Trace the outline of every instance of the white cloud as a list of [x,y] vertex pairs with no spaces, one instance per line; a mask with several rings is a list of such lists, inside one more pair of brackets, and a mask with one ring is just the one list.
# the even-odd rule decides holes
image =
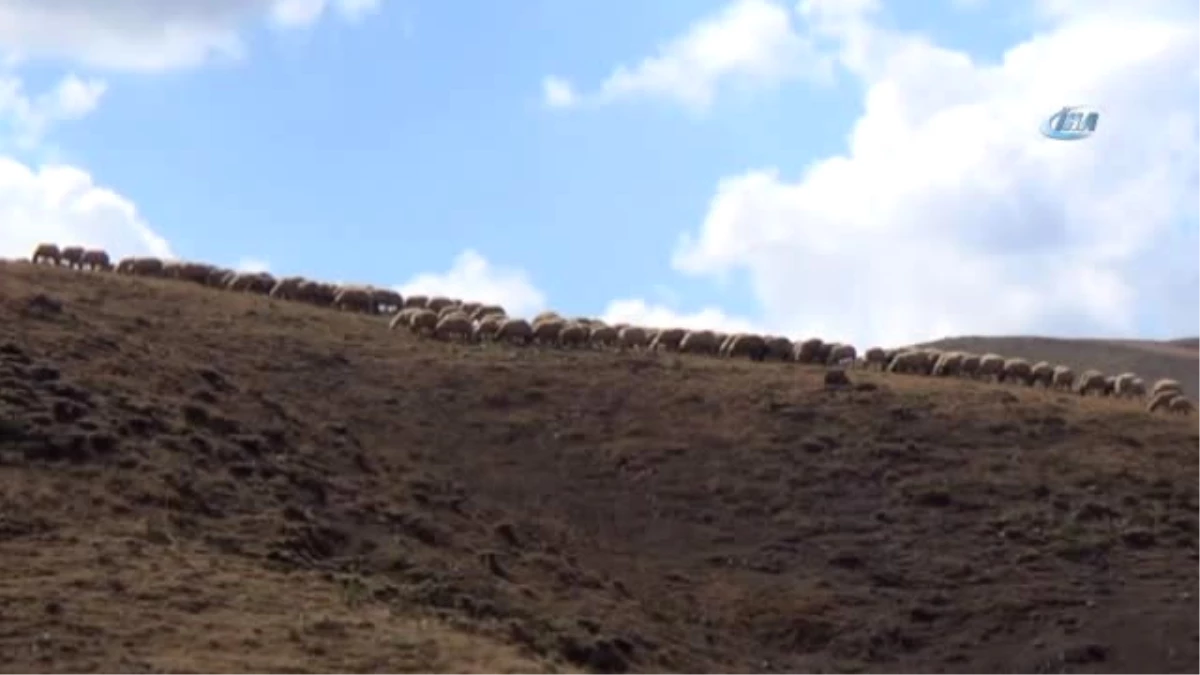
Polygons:
[[9,58],[56,58],[81,63],[91,67],[119,70],[154,71],[196,66],[216,58],[237,59],[244,51],[239,31],[248,21],[264,17],[280,27],[300,27],[312,24],[331,8],[345,20],[356,20],[379,7],[379,0],[5,0],[0,3],[0,53]]
[[35,170],[10,158],[0,157],[0,257],[22,257],[30,255],[39,242],[49,242],[64,245],[74,244],[104,248],[115,257],[138,254],[174,257],[167,242],[146,224],[131,201],[109,189],[96,185],[90,175],[76,168],[65,166],[45,166]]
[[543,97],[546,104],[553,108],[564,108],[573,106],[577,101],[577,96],[570,82],[558,77],[550,76],[543,79]]
[[[852,6],[820,0],[800,7],[814,31],[836,41],[840,64],[865,86],[865,111],[852,128],[846,154],[817,161],[792,180],[767,167],[722,179],[698,230],[683,237],[672,261],[677,270],[707,277],[744,271],[767,318],[792,335],[814,334],[869,343],[901,343],[948,334],[987,333],[1128,334],[1147,324],[1169,334],[1194,334],[1200,321],[1195,222],[1200,144],[1197,22],[1120,3],[1119,14],[1083,4],[1038,35],[1009,49],[999,65],[985,64],[917,36],[883,30],[866,22],[872,1]],[[1092,103],[1103,110],[1097,134],[1084,142],[1055,142],[1038,135],[1038,124],[1061,104]]]
[[526,272],[519,269],[495,266],[476,251],[468,249],[459,254],[445,273],[421,273],[395,289],[403,295],[419,294],[455,297],[463,300],[498,304],[504,307],[509,314],[515,316],[531,316],[546,307],[546,297],[533,283]]
[[[618,66],[586,100],[602,104],[638,97],[659,97],[674,101],[694,110],[704,110],[710,106],[719,87],[726,83],[768,86],[796,77],[823,78],[829,74],[829,62],[818,54],[810,41],[799,32],[791,14],[786,7],[771,0],[734,0],[722,10],[695,23],[683,34],[662,45],[655,55],[647,57],[634,66]],[[549,77],[559,92],[574,91],[568,81]],[[550,94],[550,87],[544,86],[545,93]]]
[[25,91],[23,81],[16,76],[0,74],[0,119],[8,128],[0,142],[1,149],[7,142],[25,150],[37,145],[43,138],[49,127],[56,122],[81,118],[93,110],[106,90],[106,84],[100,79],[82,79],[73,74],[65,76],[53,90],[31,97]]
[[649,304],[639,298],[611,301],[600,318],[608,324],[625,323],[649,327],[665,328],[706,329],[719,330],[727,332],[763,332],[762,327],[747,319],[729,315],[717,308],[705,308],[693,313],[681,313],[661,305]]
[[251,257],[244,257],[237,262],[234,269],[240,272],[252,273],[265,272],[270,272],[270,266],[267,261],[259,258]]

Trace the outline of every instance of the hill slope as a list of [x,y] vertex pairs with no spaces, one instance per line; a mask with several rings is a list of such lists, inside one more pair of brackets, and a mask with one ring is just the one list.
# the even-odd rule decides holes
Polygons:
[[920,345],[949,350],[964,350],[979,353],[993,352],[1007,356],[1021,356],[1033,362],[1042,360],[1069,365],[1078,372],[1088,368],[1095,368],[1107,374],[1135,372],[1150,382],[1160,378],[1169,377],[1179,381],[1188,397],[1195,400],[1200,392],[1200,352],[1197,351],[1194,338],[1166,341],[1082,339],[1068,339],[1026,336],[964,336],[944,339]]
[[1132,405],[968,382],[855,373],[860,388],[827,392],[817,367],[708,359],[451,345],[388,332],[380,319],[170,282],[4,264],[0,266],[0,539],[6,570],[0,581],[0,661],[22,671],[136,670],[265,671],[527,670],[1196,672],[1197,666],[1197,435],[1194,421],[1147,415]]

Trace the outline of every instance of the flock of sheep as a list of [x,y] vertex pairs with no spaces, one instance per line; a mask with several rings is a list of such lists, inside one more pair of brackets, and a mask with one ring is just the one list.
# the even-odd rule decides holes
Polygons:
[[674,328],[650,328],[624,324],[608,325],[595,319],[567,319],[553,312],[542,312],[531,321],[509,317],[501,306],[426,295],[402,296],[395,291],[367,286],[330,284],[297,277],[277,277],[265,272],[240,272],[208,264],[144,257],[124,258],[114,265],[105,250],[40,243],[32,257],[33,262],[67,266],[75,269],[183,280],[210,287],[257,294],[343,310],[390,316],[389,326],[436,339],[604,349],[661,351],[848,367],[936,377],[952,377],[1035,386],[1087,395],[1146,400],[1146,410],[1188,414],[1194,409],[1175,379],[1162,379],[1149,386],[1132,372],[1109,376],[1093,369],[1077,374],[1067,366],[999,356],[929,348],[867,349],[861,356],[853,345],[810,339],[796,342],[783,337]]

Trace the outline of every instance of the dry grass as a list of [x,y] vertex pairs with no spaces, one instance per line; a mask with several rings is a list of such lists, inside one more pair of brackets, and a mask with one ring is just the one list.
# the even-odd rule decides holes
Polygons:
[[1127,404],[965,382],[855,373],[856,388],[826,391],[820,370],[796,365],[447,345],[389,332],[381,320],[167,282],[80,274],[9,263],[0,268],[0,542],[7,573],[0,581],[0,662],[5,670],[312,671],[489,670],[1197,672],[1197,435],[1194,419],[1154,418]]

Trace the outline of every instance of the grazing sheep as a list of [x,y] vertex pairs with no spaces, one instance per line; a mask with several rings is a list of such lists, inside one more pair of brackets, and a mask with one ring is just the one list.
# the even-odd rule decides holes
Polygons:
[[978,377],[982,356],[972,353],[964,353],[960,365],[960,374],[965,377],[974,378]]
[[279,278],[268,294],[269,297],[282,300],[298,300],[301,286],[305,281],[304,277],[294,276]]
[[745,356],[754,361],[762,361],[767,357],[768,347],[766,341],[762,336],[753,334],[742,334],[734,337],[729,345],[728,356],[733,357]]
[[1145,382],[1141,377],[1135,377],[1128,383],[1127,390],[1129,396],[1132,397],[1142,398],[1146,396],[1147,392]]
[[533,332],[532,338],[533,342],[543,345],[553,345],[558,343],[560,333],[566,325],[565,321],[560,318],[553,319],[544,319],[540,321],[535,321],[532,326]]
[[702,330],[688,331],[678,343],[678,350],[683,353],[700,354],[716,354],[721,345],[717,340],[716,336],[712,331]]
[[522,344],[529,344],[532,340],[534,336],[533,328],[526,320],[518,318],[504,319],[498,329],[496,335],[496,340],[498,341]]
[[472,301],[470,302],[465,302],[460,306],[463,313],[473,320],[480,318],[475,314],[481,307],[483,303]]
[[852,345],[844,343],[835,343],[830,349],[825,361],[826,365],[834,365],[846,363],[852,363],[857,357],[857,349]]
[[811,338],[795,344],[793,352],[795,361],[806,364],[818,362],[820,354],[824,345],[823,341],[818,338]]
[[952,351],[942,353],[937,359],[931,371],[932,376],[945,377],[957,375],[960,372],[963,356],[961,352]]
[[1177,393],[1182,393],[1182,387],[1179,381],[1171,378],[1162,378],[1155,382],[1155,383],[1151,389],[1151,396],[1156,396],[1161,393],[1169,391],[1173,391]]
[[480,306],[469,314],[474,319],[479,319],[491,315],[502,317],[507,317],[507,314],[503,307],[496,305],[485,305]]
[[682,328],[669,328],[660,330],[650,343],[649,348],[653,351],[663,350],[670,351],[678,351],[680,345],[683,339],[687,335],[687,330]]
[[1106,376],[1104,379],[1104,396],[1110,396],[1114,394],[1115,388],[1115,382],[1116,378],[1113,376]]
[[489,315],[474,321],[473,337],[476,341],[485,342],[494,340],[504,320],[502,317],[495,315]]
[[81,246],[74,245],[65,247],[61,249],[60,262],[65,264],[68,268],[76,269],[80,267],[81,262],[85,249]]
[[547,310],[536,315],[532,321],[532,324],[536,325],[536,324],[547,321],[563,321],[563,318],[558,313]]
[[1176,395],[1167,402],[1167,410],[1173,414],[1188,415],[1195,409],[1192,402],[1182,395]]
[[1070,367],[1063,365],[1058,365],[1053,367],[1051,387],[1056,390],[1071,390],[1075,380],[1075,376],[1073,371]]
[[1113,384],[1113,395],[1120,398],[1127,398],[1132,396],[1131,388],[1133,382],[1137,376],[1131,372],[1124,372],[1115,376]]
[[981,379],[988,380],[994,379],[998,380],[1002,379],[1005,365],[1005,359],[998,354],[988,353],[981,356],[978,372]]
[[473,326],[471,320],[464,314],[460,312],[446,315],[439,319],[434,329],[434,337],[441,339],[452,339],[467,340],[471,337],[473,330]]
[[788,361],[792,360],[794,351],[794,344],[790,339],[780,336],[770,336],[765,338],[767,346],[767,353],[766,358],[781,361]]
[[643,349],[648,346],[650,339],[646,330],[638,326],[625,326],[618,329],[618,338],[619,344],[622,349]]
[[1081,374],[1075,384],[1075,392],[1082,396],[1087,396],[1091,391],[1103,396],[1105,389],[1105,378],[1103,374],[1093,369],[1089,369]]
[[403,308],[408,309],[410,308],[415,309],[419,309],[426,308],[428,297],[424,295],[409,295],[404,299]]
[[61,264],[62,254],[59,248],[56,244],[48,243],[40,243],[36,246],[31,258],[32,263],[44,263],[49,262],[55,265]]
[[434,334],[439,323],[439,319],[436,313],[431,310],[424,308],[407,308],[413,310],[413,314],[409,316],[407,324],[411,332],[420,335],[430,335]]
[[459,306],[453,304],[443,305],[440,309],[434,310],[431,306],[429,309],[438,312],[439,318],[443,318],[453,313],[458,313],[470,317],[460,310]]
[[433,311],[438,312],[445,307],[454,305],[455,307],[458,303],[453,299],[441,296],[436,296],[428,299],[425,305],[425,307]]
[[[152,257],[138,257],[136,258],[128,258],[121,261],[121,264],[127,264],[126,273],[137,276],[158,277],[163,276],[165,266],[164,262],[160,259]],[[120,263],[117,270],[120,271]]]
[[617,345],[619,338],[617,329],[615,327],[603,325],[595,325],[590,328],[589,340],[589,344],[594,347],[601,348],[609,348]]
[[1001,382],[1019,382],[1023,384],[1032,384],[1033,366],[1026,360],[1019,357],[1007,359],[1006,361],[1000,377]]
[[571,321],[565,323],[559,332],[558,339],[558,345],[565,347],[577,347],[586,346],[588,341],[589,331],[588,325],[575,321]]
[[345,286],[338,290],[333,301],[334,307],[341,311],[350,310],[371,314],[374,309],[371,291],[365,287],[355,286]]
[[374,313],[383,314],[392,314],[398,312],[404,305],[404,299],[400,293],[390,289],[372,288],[371,291],[372,298],[371,299],[374,306]]
[[414,314],[420,310],[417,308],[405,308],[393,315],[389,322],[389,329],[394,330],[400,327],[408,327]]
[[886,368],[887,372],[898,373],[916,374],[924,372],[927,356],[925,353],[919,350],[910,350],[897,353],[888,364]]
[[86,249],[80,258],[79,265],[80,269],[85,269],[93,271],[106,271],[112,269],[111,259],[106,251],[99,249]]
[[235,273],[226,283],[226,288],[231,291],[263,294],[268,295],[276,284],[275,277],[262,271],[257,273]]
[[1052,386],[1054,374],[1054,369],[1052,365],[1045,361],[1039,361],[1032,366],[1030,372],[1029,381],[1030,385],[1041,385],[1047,388]]
[[887,354],[885,350],[879,347],[871,347],[866,350],[863,356],[863,368],[868,370],[873,368],[882,371],[887,367]]

